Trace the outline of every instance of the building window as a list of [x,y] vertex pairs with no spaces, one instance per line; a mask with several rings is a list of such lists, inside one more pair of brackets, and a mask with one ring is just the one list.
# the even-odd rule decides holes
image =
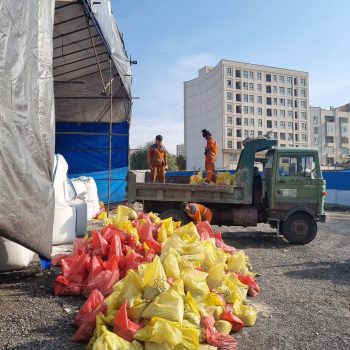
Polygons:
[[262,92],[262,84],[257,84],[257,90],[258,92]]
[[257,73],[257,80],[262,80],[262,73],[258,72]]
[[298,85],[298,80],[295,76],[294,81],[294,85]]
[[277,121],[273,121],[273,127],[276,128],[278,127],[278,125]]
[[249,95],[249,101],[250,103],[254,103],[254,95]]
[[238,117],[236,119],[236,124],[237,126],[241,126],[241,119],[242,118]]
[[293,129],[293,122],[288,122],[287,127],[288,125],[288,129]]
[[244,114],[248,114],[248,106],[244,106],[243,108],[243,112]]
[[230,140],[228,140],[227,143],[227,148],[232,148],[233,146],[233,142]]
[[252,118],[250,118],[250,126],[254,126],[254,119]]
[[258,115],[262,115],[262,108],[260,107],[258,107]]
[[273,105],[277,106],[275,105],[277,105],[277,101],[278,99],[277,98],[273,98]]
[[248,90],[248,83],[247,82],[243,82],[243,88],[244,90]]
[[278,134],[279,133],[275,132],[273,134],[274,136],[273,137],[276,141],[278,138]]
[[287,79],[287,83],[290,84],[292,83],[292,77],[288,76]]
[[232,137],[233,133],[232,135],[232,128],[227,128],[227,136],[228,136]]
[[236,79],[237,78],[241,78],[241,70],[240,69],[236,69],[235,72]]
[[241,99],[242,95],[240,94],[236,94],[236,101],[241,102]]
[[285,140],[286,138],[286,134],[284,133],[280,133],[280,140]]
[[347,125],[342,125],[340,126],[341,134],[342,136],[347,134],[348,133],[348,129]]
[[314,127],[313,129],[313,133],[316,134],[318,134],[318,127]]
[[228,76],[232,76],[232,68],[228,67],[226,67],[226,75]]
[[288,113],[288,117],[291,118],[293,117],[293,111],[290,111],[289,109]]
[[334,126],[331,124],[327,123],[326,129],[327,133],[333,133],[334,131]]
[[244,94],[243,96],[243,100],[244,102],[248,102],[248,94]]
[[288,107],[292,107],[292,99],[287,99],[287,105]]
[[254,107],[249,107],[249,114],[254,115]]
[[262,96],[257,96],[257,100],[258,104],[262,104]]
[[281,118],[282,116],[284,119],[285,115],[285,110],[280,110],[280,114],[279,112]]
[[249,135],[249,131],[248,130],[244,130],[244,137],[248,137]]
[[303,108],[307,108],[306,101],[305,100],[301,100],[300,103],[300,107]]
[[298,142],[298,134],[295,134],[294,137],[295,137],[295,141]]
[[292,133],[288,133],[288,141],[292,141],[293,139],[293,134]]
[[244,70],[243,71],[243,78],[248,78],[248,71]]
[[273,86],[273,92],[272,90],[273,94],[277,94],[277,86]]
[[313,142],[316,146],[318,143],[318,135],[314,135]]
[[262,136],[262,131],[258,131],[258,137],[261,136]]
[[250,137],[253,138],[254,138],[254,130],[250,130],[249,134],[250,132]]
[[226,92],[226,99],[228,100],[232,100],[232,93],[230,92]]
[[296,111],[294,112],[295,118],[296,119],[298,119],[298,112]]
[[292,88],[287,88],[287,94],[288,96],[292,96]]
[[301,141],[303,142],[307,142],[307,135],[305,134],[301,134]]
[[280,98],[279,101],[279,105],[281,106],[285,106],[285,99],[284,98]]
[[271,74],[266,74],[266,82],[271,82]]
[[328,122],[335,122],[335,117],[333,116],[325,116],[325,121]]
[[273,75],[273,82],[277,82],[277,75]]
[[344,144],[348,144],[348,137],[341,137],[341,144],[343,145]]
[[284,83],[285,81],[285,77],[283,76],[279,76],[279,81],[280,83]]
[[277,109],[273,109],[273,116],[277,117],[278,114]]
[[327,145],[329,143],[334,143],[334,137],[332,136],[326,136],[326,141]]
[[232,112],[232,105],[231,104],[227,104],[227,112]]
[[306,98],[306,90],[305,89],[301,89],[300,92],[300,96]]
[[301,114],[301,119],[306,120],[307,118],[307,113],[304,111],[302,111]]
[[285,122],[284,121],[280,121],[280,127],[281,129],[285,129]]
[[241,114],[242,112],[241,106],[240,105],[236,105],[236,112],[237,114]]
[[266,87],[266,93],[271,93],[271,87],[272,86],[268,85]]
[[294,124],[295,130],[298,130],[298,123],[296,123]]
[[298,108],[298,101],[296,100],[294,100],[294,107],[297,108]]
[[267,128],[272,128],[272,121],[271,120],[267,120]]
[[305,86],[306,86],[306,79],[302,78],[300,80],[300,85]]
[[231,90],[232,86],[232,80],[226,80],[226,88],[230,88]]
[[262,127],[262,119],[258,119],[258,127]]
[[242,143],[239,141],[237,141],[237,149],[242,149]]
[[268,116],[272,116],[272,109],[268,108],[267,110],[266,108],[266,115]]
[[244,118],[243,120],[244,122],[244,126],[248,126],[248,118]]
[[237,90],[241,90],[241,82],[237,81],[235,82],[236,88]]
[[305,123],[301,123],[301,130],[303,131],[307,131],[307,124]]
[[348,122],[348,118],[344,117],[340,117],[340,119],[339,119],[341,124],[347,124]]
[[227,116],[227,124],[232,125],[233,123],[233,117],[231,116]]
[[266,97],[266,103],[267,105],[271,105],[272,104],[271,99],[272,101],[271,97]]
[[249,78],[252,79],[254,78],[254,74],[253,71],[249,71]]
[[249,90],[252,91],[254,90],[254,84],[253,83],[249,83]]
[[236,129],[236,137],[242,137],[242,133],[241,129]]
[[294,89],[294,96],[298,96],[298,90],[296,89]]
[[280,94],[284,95],[285,93],[285,88],[283,87],[279,87],[279,94]]

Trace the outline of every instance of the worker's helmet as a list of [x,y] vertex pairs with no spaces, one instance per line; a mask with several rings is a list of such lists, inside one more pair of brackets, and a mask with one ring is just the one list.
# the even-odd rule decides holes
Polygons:
[[156,140],[162,141],[163,139],[162,135],[157,135],[156,138]]

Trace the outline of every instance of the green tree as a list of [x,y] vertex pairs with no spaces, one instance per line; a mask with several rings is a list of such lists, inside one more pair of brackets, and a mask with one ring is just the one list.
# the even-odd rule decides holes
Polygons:
[[176,161],[176,155],[168,153],[167,152],[168,166],[168,170],[171,171],[175,171],[179,170],[179,168]]
[[186,170],[186,162],[185,158],[181,155],[180,155],[176,157],[176,162],[179,170]]

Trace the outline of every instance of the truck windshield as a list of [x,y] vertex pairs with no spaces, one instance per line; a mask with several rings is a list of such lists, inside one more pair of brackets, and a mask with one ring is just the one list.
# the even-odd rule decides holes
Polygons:
[[311,174],[315,169],[315,163],[314,156],[310,155],[304,156],[306,155],[292,155],[288,156],[280,156],[279,161],[278,176],[311,176]]

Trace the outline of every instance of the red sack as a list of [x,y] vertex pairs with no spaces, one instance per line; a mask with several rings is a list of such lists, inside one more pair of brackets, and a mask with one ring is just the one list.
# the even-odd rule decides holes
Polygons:
[[153,230],[152,224],[149,222],[148,222],[140,224],[139,222],[138,224],[136,227],[136,228],[138,232],[140,242],[143,243],[151,239],[153,239],[152,228]]
[[69,256],[61,260],[62,269],[62,273],[65,278],[70,282],[83,284],[88,275],[90,260],[90,258],[84,254],[79,255]]
[[143,212],[138,212],[138,218],[136,219],[141,220],[146,220],[151,223],[151,220],[149,215]]
[[142,326],[129,320],[127,316],[127,302],[126,300],[115,315],[114,322],[114,326],[113,328],[115,333],[122,338],[132,343],[134,334],[139,330]]
[[86,318],[98,307],[99,307],[104,300],[104,296],[97,290],[93,290],[92,292],[79,311],[76,315],[75,319],[74,324],[76,327],[80,327],[83,323]]
[[88,277],[88,282],[90,281],[98,275],[102,270],[102,262],[98,257],[94,256],[91,259],[91,264],[90,271]]
[[231,323],[233,332],[237,332],[243,329],[244,325],[243,321],[232,313],[232,305],[226,305],[225,308],[225,312],[221,315],[221,319],[227,321]]
[[128,235],[126,242],[123,242],[126,244],[123,244],[123,252],[125,256],[130,248],[131,249],[133,250],[141,246],[142,246],[136,239],[133,235]]
[[96,325],[96,316],[101,312],[105,315],[107,310],[107,305],[103,303],[102,303],[89,315],[85,318],[83,322],[73,337],[72,340],[76,342],[88,342],[91,338],[93,335],[94,330]]
[[108,270],[104,270],[99,273],[99,274],[89,281],[85,288],[84,287],[83,293],[86,297],[90,294],[92,290],[97,289],[105,296],[107,296],[112,293],[114,284],[119,281],[119,270],[113,270],[115,271]]
[[51,262],[52,266],[61,266],[62,259],[67,258],[68,256],[68,254],[58,254],[53,257],[52,256]]
[[206,329],[206,340],[209,345],[212,345],[216,347],[220,350],[236,350],[237,348],[237,343],[234,337],[222,333],[218,333],[214,326],[215,320],[213,316],[209,316],[211,317],[203,317],[202,319],[202,323]]
[[226,253],[232,254],[236,252],[236,249],[233,247],[225,244],[222,238],[222,236],[220,232],[219,231],[214,233],[215,243],[216,247],[223,249]]
[[207,240],[213,237],[214,237],[214,232],[213,232],[210,224],[206,221],[204,221],[197,223],[196,226],[198,232],[201,240]]
[[149,249],[145,252],[143,262],[145,263],[149,263],[153,261],[155,256],[155,252],[154,250],[150,248],[151,249]]
[[92,254],[95,255],[103,257],[107,257],[108,251],[108,244],[107,242],[98,231],[92,230],[91,234],[92,238],[92,245],[93,249]]
[[154,254],[160,254],[161,252],[161,244],[154,239],[153,238],[149,240],[148,240],[145,242],[150,249],[154,249],[152,250],[156,253]]
[[89,249],[89,244],[91,243],[87,240],[83,238],[78,239],[78,238],[74,240],[73,250],[71,254],[72,255],[80,255],[83,253],[87,254]]
[[237,276],[240,282],[241,282],[249,287],[248,290],[248,294],[253,297],[257,296],[260,292],[260,288],[257,282],[254,277],[240,274],[238,273],[236,273]]
[[136,254],[133,250],[129,249],[126,255],[122,257],[119,258],[118,263],[120,274],[120,279],[124,278],[126,274],[129,269],[137,270],[143,259],[142,255]]
[[116,233],[111,240],[108,252],[108,259],[109,259],[113,256],[118,256],[116,257],[123,256],[122,244],[120,238]]
[[82,291],[83,287],[81,284],[77,283],[72,283],[63,276],[59,275],[56,279],[54,283],[53,290],[54,295],[80,295],[81,291]]
[[101,230],[101,234],[104,239],[109,243],[111,243],[113,237],[117,235],[120,238],[121,242],[125,241],[127,237],[127,233],[126,233],[123,231],[110,224],[109,224]]

